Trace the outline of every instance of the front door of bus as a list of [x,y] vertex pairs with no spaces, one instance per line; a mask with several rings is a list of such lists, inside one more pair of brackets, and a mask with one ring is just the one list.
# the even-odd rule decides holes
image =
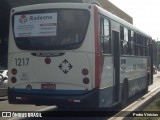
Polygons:
[[119,89],[120,75],[120,45],[119,36],[119,32],[112,30],[112,34],[113,48],[113,65],[114,63],[113,68],[114,78],[113,78],[114,80],[113,85],[114,83],[113,94],[113,103],[115,103],[119,101]]

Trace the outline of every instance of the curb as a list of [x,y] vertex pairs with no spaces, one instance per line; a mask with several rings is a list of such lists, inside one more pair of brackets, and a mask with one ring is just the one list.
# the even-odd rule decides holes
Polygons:
[[135,112],[141,111],[152,102],[156,99],[160,97],[160,86],[156,88],[141,98],[130,105],[122,110],[118,113],[112,117],[107,120],[132,120],[134,118],[136,117],[126,117],[129,115],[133,116],[132,115],[132,114],[135,110]]

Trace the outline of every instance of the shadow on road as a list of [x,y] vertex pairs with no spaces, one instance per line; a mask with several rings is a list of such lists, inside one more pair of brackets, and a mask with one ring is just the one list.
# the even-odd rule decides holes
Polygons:
[[6,96],[4,97],[0,97],[0,102],[3,101],[9,100],[8,99],[8,97]]

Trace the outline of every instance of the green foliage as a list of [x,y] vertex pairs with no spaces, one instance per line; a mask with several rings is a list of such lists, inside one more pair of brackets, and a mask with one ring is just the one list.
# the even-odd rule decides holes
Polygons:
[[157,60],[158,59],[157,61],[159,66],[160,62],[160,41],[157,41],[157,51],[158,51],[157,55],[158,53],[157,58],[158,56]]
[[[159,98],[154,101],[142,111],[146,112],[145,111],[147,112],[148,111],[160,111],[160,98]],[[160,120],[160,118],[158,117],[136,117],[132,120]]]

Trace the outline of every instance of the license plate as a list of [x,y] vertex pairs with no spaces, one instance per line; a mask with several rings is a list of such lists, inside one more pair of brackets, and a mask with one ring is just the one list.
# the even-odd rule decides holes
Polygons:
[[41,89],[44,90],[55,90],[56,88],[56,84],[41,84]]

